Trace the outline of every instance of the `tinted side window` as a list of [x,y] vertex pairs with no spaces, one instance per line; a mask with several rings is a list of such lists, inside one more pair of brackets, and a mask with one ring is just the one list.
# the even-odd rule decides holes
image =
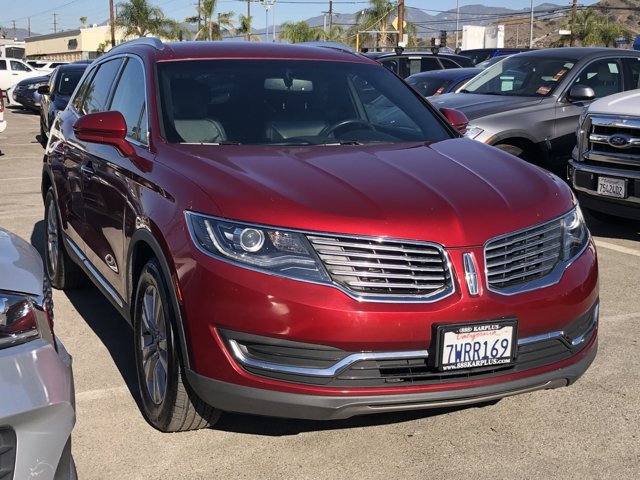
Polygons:
[[460,68],[460,65],[449,59],[441,58],[440,59],[440,60],[443,65],[445,69]]
[[[91,83],[97,69],[93,69],[85,78],[72,101],[72,105],[77,112],[80,112],[80,108],[82,104],[83,99]],[[53,88],[53,84],[50,83],[51,87],[49,88]]]
[[0,70],[6,70],[7,68],[6,60],[0,60]]
[[436,58],[425,57],[418,61],[416,60],[412,60],[410,74],[418,73],[421,71],[425,71],[440,70],[441,68],[440,64]]
[[608,59],[596,60],[584,68],[575,82],[591,87],[594,91],[597,98],[603,97],[609,95],[622,91],[622,70],[618,61],[615,59]]
[[140,141],[145,141],[145,134],[141,135],[141,128],[140,121],[145,109],[145,95],[144,72],[141,63],[134,59],[129,59],[126,64],[117,85],[111,105],[109,110],[115,110],[121,112],[125,119],[127,126],[127,136]]
[[80,109],[80,113],[85,114],[103,111],[106,109],[107,101],[112,86],[122,63],[122,59],[116,59],[106,62],[99,66],[98,70],[87,89],[86,95],[83,101]]
[[32,71],[30,67],[27,65],[17,61],[10,61],[11,65],[11,69],[14,71],[28,71],[26,72]]
[[624,58],[623,61],[627,77],[625,83],[625,90],[636,89],[640,88],[640,58]]

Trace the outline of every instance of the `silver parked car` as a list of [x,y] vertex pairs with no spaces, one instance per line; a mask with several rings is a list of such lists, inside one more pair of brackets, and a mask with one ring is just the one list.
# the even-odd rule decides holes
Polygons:
[[71,358],[53,332],[53,306],[50,285],[45,281],[42,262],[39,254],[32,246],[12,233],[0,228],[0,479],[77,479],[75,467],[71,454],[71,432],[75,422],[75,405]]
[[460,93],[440,95],[431,102],[438,108],[451,108],[461,110],[469,120],[466,136],[502,149],[531,162],[563,174],[576,141],[575,132],[579,116],[585,106],[595,99],[623,91],[640,88],[640,51],[608,48],[557,48],[531,51],[513,55],[486,69],[464,86]]

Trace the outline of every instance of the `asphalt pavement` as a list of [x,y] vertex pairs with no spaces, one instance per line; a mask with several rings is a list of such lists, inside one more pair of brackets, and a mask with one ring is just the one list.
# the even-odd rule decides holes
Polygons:
[[[77,401],[77,422],[73,435],[73,452],[81,480],[98,479],[341,479],[638,479],[640,475],[640,222],[613,227],[588,218],[599,252],[601,304],[599,353],[593,365],[578,382],[567,388],[519,395],[485,406],[359,417],[343,421],[315,422],[225,414],[215,428],[186,433],[162,434],[147,424],[138,407],[131,328],[93,286],[70,292],[54,291],[56,333],[73,356]],[[22,236],[43,252],[43,204],[40,191],[43,150],[37,137],[39,131],[37,114],[9,107],[4,114],[9,123],[0,140],[0,225]]]

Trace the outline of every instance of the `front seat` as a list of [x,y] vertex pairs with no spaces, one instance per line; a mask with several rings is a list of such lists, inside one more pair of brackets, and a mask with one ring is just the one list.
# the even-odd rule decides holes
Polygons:
[[209,92],[206,86],[196,80],[190,79],[174,79],[171,83],[173,110],[173,120],[175,131],[184,143],[218,143],[226,140],[226,135],[223,126],[217,121],[208,117]]
[[619,76],[615,74],[611,73],[610,67],[608,63],[603,63],[598,66],[596,77],[596,81],[593,86],[597,98],[602,97],[617,93],[620,91],[619,84]]

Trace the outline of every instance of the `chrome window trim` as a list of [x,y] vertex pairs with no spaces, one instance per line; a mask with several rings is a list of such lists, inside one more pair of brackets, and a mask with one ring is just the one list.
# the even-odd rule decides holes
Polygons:
[[[449,254],[443,246],[433,242],[380,237],[348,235],[329,232],[312,231],[255,223],[249,223],[186,210],[185,215],[185,221],[192,243],[196,249],[207,256],[226,263],[252,271],[281,278],[285,278],[290,280],[335,288],[358,302],[383,303],[422,303],[426,304],[440,301],[452,295],[456,291],[454,273]],[[451,278],[451,286],[439,295],[431,298],[390,296],[380,294],[376,295],[357,295],[332,280],[324,282],[302,279],[294,279],[266,270],[261,269],[232,259],[220,254],[216,255],[200,246],[196,240],[196,236],[192,229],[191,221],[189,219],[189,215],[197,215],[210,218],[215,221],[230,222],[238,225],[266,229],[277,229],[305,235],[333,236],[344,238],[365,239],[375,241],[392,241],[412,244],[432,246],[439,249],[445,259],[447,269]],[[327,278],[331,278],[323,263],[311,245],[310,246],[315,259]]]

